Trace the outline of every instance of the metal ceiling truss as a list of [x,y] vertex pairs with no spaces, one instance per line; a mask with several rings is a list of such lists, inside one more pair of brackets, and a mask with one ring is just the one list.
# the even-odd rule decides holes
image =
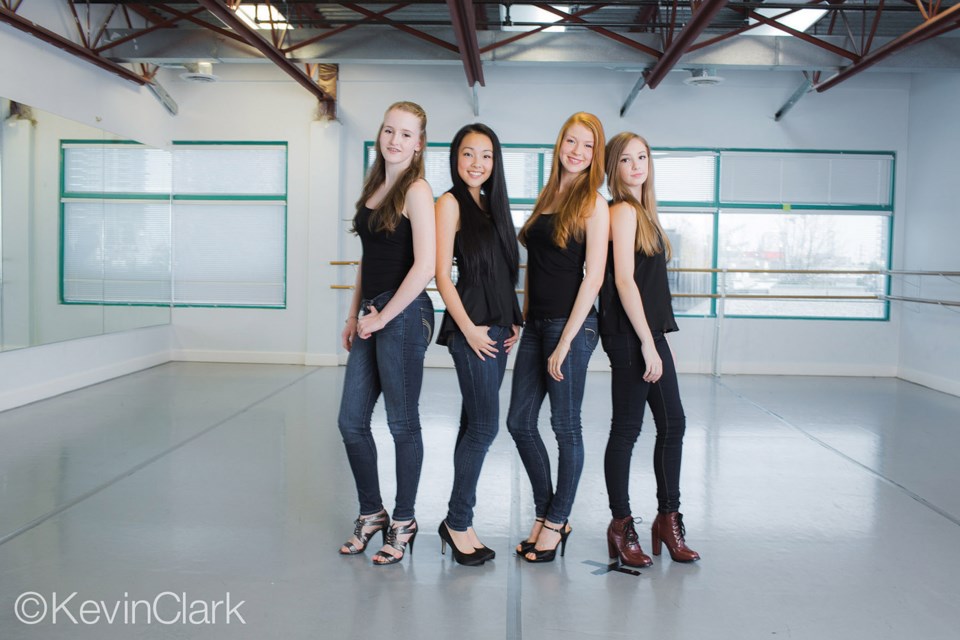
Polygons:
[[[781,69],[795,68],[804,73],[804,82],[778,113],[778,120],[808,91],[824,91],[884,60],[886,69],[911,65],[902,52],[924,42],[960,28],[960,4],[955,0],[815,0],[800,4],[793,0],[647,0],[590,3],[558,2],[527,2],[551,17],[513,23],[509,4],[486,0],[444,0],[368,5],[351,2],[320,3],[307,0],[264,0],[261,4],[282,10],[284,24],[275,24],[272,11],[255,28],[237,16],[240,0],[141,2],[133,0],[65,0],[75,21],[79,44],[30,22],[15,13],[24,0],[0,0],[1,20],[139,84],[150,83],[158,67],[154,63],[134,73],[117,62],[158,63],[174,59],[233,61],[269,60],[316,96],[329,116],[335,114],[336,62],[408,62],[426,64],[461,63],[477,109],[477,84],[484,86],[483,64],[591,64],[644,70],[620,111],[624,115],[644,86],[654,90],[672,69],[722,67]],[[809,7],[826,11],[824,18],[805,32],[788,27],[779,20]],[[927,53],[924,67],[960,67],[960,38],[937,43],[948,54],[946,63]],[[737,37],[762,25],[775,28],[792,38]],[[140,15],[145,25],[134,30],[129,13]],[[775,16],[760,14],[760,9],[782,10]],[[511,25],[528,28],[515,34],[506,30]],[[558,26],[567,28],[561,35],[546,30]],[[121,15],[128,29],[116,28]],[[821,83],[821,73],[834,74]]]
[[156,71],[156,67],[152,65],[141,65],[141,75],[119,64],[100,55],[94,48],[103,36],[108,22],[114,11],[110,11],[108,18],[98,25],[95,32],[91,29],[92,23],[88,9],[86,29],[73,2],[69,0],[71,11],[74,16],[80,44],[19,15],[17,11],[22,5],[22,0],[1,0],[0,5],[0,21],[8,24],[43,41],[127,80],[142,86],[151,82]]

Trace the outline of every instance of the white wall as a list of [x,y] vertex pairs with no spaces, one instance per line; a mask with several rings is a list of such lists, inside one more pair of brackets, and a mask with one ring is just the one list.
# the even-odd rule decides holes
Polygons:
[[[409,99],[423,104],[428,114],[428,138],[433,141],[449,141],[461,125],[478,119],[494,127],[504,143],[552,143],[565,117],[579,109],[600,115],[611,135],[627,127],[646,134],[656,146],[679,146],[894,150],[900,167],[907,162],[908,75],[865,74],[827,93],[807,95],[780,124],[772,118],[801,81],[799,74],[742,73],[731,76],[724,85],[705,89],[682,85],[683,73],[674,74],[654,92],[643,91],[625,119],[618,112],[635,79],[634,75],[594,69],[575,71],[547,68],[491,67],[484,70],[488,86],[480,89],[480,117],[473,117],[471,95],[459,66],[406,67],[341,66],[337,123],[325,126],[313,120],[315,103],[309,94],[271,67],[215,67],[220,83],[199,85],[182,82],[172,73],[160,78],[182,108],[170,130],[172,139],[283,140],[289,141],[288,308],[284,310],[176,309],[174,316],[176,359],[323,364],[345,359],[338,340],[350,293],[330,290],[330,284],[352,284],[353,267],[330,267],[329,260],[358,258],[360,241],[346,232],[362,179],[364,141],[373,139],[385,108],[394,100]],[[729,319],[724,322],[719,351],[724,372],[878,375],[896,375],[899,316],[895,312],[890,322],[817,321]],[[673,341],[683,371],[712,372],[715,325],[712,319],[683,318],[680,333]],[[433,346],[428,354],[428,364],[449,364],[445,349]],[[903,208],[904,173],[899,171],[897,209]],[[893,243],[899,245],[901,232],[897,225]],[[593,364],[603,368],[602,357]]]
[[[910,162],[906,167],[906,205],[901,217],[905,222],[904,248],[899,267],[906,270],[931,270],[960,271],[960,192],[958,151],[960,147],[960,127],[956,125],[957,107],[960,102],[960,73],[917,74],[912,80],[910,110],[908,122]],[[944,391],[960,396],[960,309],[913,303],[900,303],[901,313],[899,376]],[[901,289],[904,296],[960,301],[960,278],[946,279],[935,276],[917,277],[904,277]]]

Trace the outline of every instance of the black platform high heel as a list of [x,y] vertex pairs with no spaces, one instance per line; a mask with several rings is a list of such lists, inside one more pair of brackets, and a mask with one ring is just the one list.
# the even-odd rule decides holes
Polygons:
[[564,556],[567,539],[572,531],[566,520],[560,528],[553,527],[545,522],[543,527],[560,534],[560,540],[555,548],[549,549],[539,550],[534,547],[527,552],[535,554],[533,560],[525,555],[523,556],[526,561],[533,563],[552,562],[556,556],[557,547],[559,546],[560,550],[560,557]]
[[453,540],[448,527],[444,521],[439,525],[438,532],[441,539],[441,553],[445,554],[446,545],[450,545],[454,559],[458,563],[465,566],[478,566],[483,564],[489,556],[477,550],[470,553],[461,552],[457,547]]
[[[412,556],[414,543],[418,529],[417,521],[414,518],[409,524],[398,526],[391,526],[387,531],[384,544],[393,548],[402,554],[398,557],[394,556],[381,550],[374,554],[373,559],[373,564],[378,566],[394,564],[399,562],[405,557],[407,545]],[[397,536],[411,534],[408,540],[404,541],[399,540]],[[380,559],[385,561],[376,561]]]

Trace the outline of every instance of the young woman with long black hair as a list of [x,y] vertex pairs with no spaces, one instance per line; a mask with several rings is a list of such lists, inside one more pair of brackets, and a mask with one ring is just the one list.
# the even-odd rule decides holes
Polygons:
[[[529,536],[517,546],[517,553],[530,562],[549,562],[555,559],[558,546],[562,556],[571,530],[568,522],[584,461],[581,415],[587,365],[599,339],[595,301],[603,280],[609,229],[608,205],[598,192],[604,177],[604,135],[602,125],[594,115],[582,112],[572,115],[563,126],[555,144],[550,176],[518,238],[527,248],[525,327],[517,350],[507,424],[532,485],[536,517]],[[545,396],[550,395],[551,425],[557,440],[559,453],[556,491],[553,487],[549,459],[538,429],[537,418]]]
[[[381,566],[401,561],[408,545],[412,552],[417,529],[414,507],[422,463],[423,452],[418,403],[422,383],[424,355],[433,333],[434,309],[425,289],[435,272],[435,223],[432,192],[424,178],[423,152],[426,147],[426,114],[418,104],[398,101],[387,109],[377,137],[375,161],[367,175],[352,226],[361,239],[363,253],[342,341],[349,353],[338,422],[357,487],[360,509],[351,538],[340,548],[341,555],[361,554],[377,531],[383,534],[384,544],[372,561]],[[371,431],[371,415],[380,393],[384,396],[388,425],[395,444],[397,488],[392,524],[381,500],[377,463],[377,450]]]
[[[447,346],[453,358],[463,399],[460,426],[454,454],[454,479],[446,519],[438,526],[443,548],[450,543],[456,562],[466,565],[480,565],[496,555],[481,542],[472,526],[477,484],[485,456],[497,433],[499,420],[499,389],[504,376],[509,351],[518,338],[522,318],[515,290],[518,273],[518,248],[507,196],[500,142],[494,132],[485,125],[477,123],[462,127],[454,138],[450,150],[450,168],[453,187],[436,202],[437,246],[437,285],[446,307],[437,342]],[[457,269],[456,286],[451,277],[451,266],[455,258]]]
[[674,362],[665,334],[678,329],[672,310],[666,267],[671,255],[671,244],[659,221],[654,190],[654,175],[648,142],[637,134],[626,132],[613,137],[606,148],[606,171],[613,204],[610,208],[611,257],[606,280],[600,295],[600,325],[603,344],[612,368],[612,425],[605,453],[605,476],[612,515],[607,535],[609,556],[628,566],[645,567],[653,563],[640,547],[629,502],[629,474],[632,451],[640,432],[645,405],[650,405],[657,431],[653,459],[657,488],[658,513],[652,525],[652,551],[657,556],[665,543],[674,561],[693,562],[701,556],[685,545],[685,534],[680,507],[679,483],[685,420]]

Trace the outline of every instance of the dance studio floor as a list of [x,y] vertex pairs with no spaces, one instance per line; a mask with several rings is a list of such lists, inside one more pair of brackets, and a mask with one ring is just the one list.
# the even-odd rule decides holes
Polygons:
[[[336,549],[349,536],[357,510],[354,488],[335,422],[344,368],[172,363],[0,414],[0,639],[250,638],[315,639],[666,639],[955,640],[960,622],[960,399],[895,379],[684,375],[680,381],[688,422],[682,480],[687,543],[704,557],[693,565],[674,564],[665,553],[648,569],[632,572],[611,571],[604,537],[609,515],[601,463],[609,420],[609,375],[591,371],[584,410],[586,464],[574,510],[566,556],[550,564],[530,565],[512,555],[512,546],[527,533],[533,516],[527,480],[504,426],[491,450],[480,481],[475,527],[497,558],[480,567],[461,567],[441,553],[437,533],[450,487],[459,395],[453,370],[427,369],[421,405],[426,458],[417,507],[420,530],[412,555],[393,567],[371,567],[369,556],[340,557]],[[632,497],[642,543],[649,552],[649,525],[655,514],[651,423],[634,454]],[[374,417],[385,497],[391,507],[394,457],[381,406]],[[545,411],[540,420],[550,450],[555,448]]]

